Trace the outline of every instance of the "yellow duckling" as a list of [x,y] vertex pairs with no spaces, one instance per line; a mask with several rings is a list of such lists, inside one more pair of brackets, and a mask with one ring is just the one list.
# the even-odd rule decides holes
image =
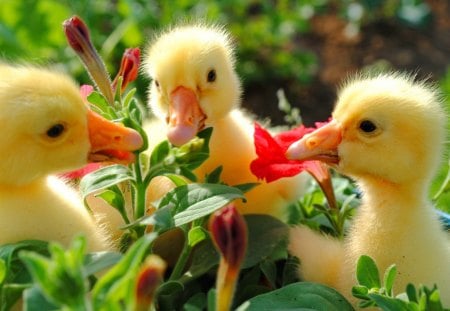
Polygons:
[[444,306],[450,306],[450,246],[448,236],[442,228],[427,196],[430,183],[440,162],[446,137],[445,126],[447,120],[435,89],[421,82],[414,82],[412,77],[396,74],[385,74],[374,77],[362,77],[350,80],[340,92],[331,123],[306,136],[291,146],[287,154],[292,159],[317,159],[330,164],[340,172],[355,179],[363,194],[362,202],[344,243],[314,233],[304,227],[293,228],[290,233],[290,251],[301,259],[301,273],[304,279],[329,284],[350,298],[352,285],[356,285],[355,273],[357,260],[363,254],[373,258],[382,272],[392,264],[396,264],[398,271],[394,290],[398,293],[404,291],[408,283],[423,284],[430,287],[437,283]]
[[96,223],[82,203],[78,195],[60,179],[51,174],[59,173],[79,168],[87,163],[88,159],[93,161],[109,159],[119,149],[123,155],[141,146],[142,139],[137,132],[111,122],[92,112],[83,101],[77,86],[72,80],[62,74],[31,66],[14,66],[0,63],[0,120],[3,134],[0,138],[0,153],[2,157],[0,164],[0,244],[11,243],[27,239],[35,239],[56,241],[68,246],[75,235],[82,233],[88,238],[88,250],[93,251],[107,250],[113,247],[106,233]]
[[[160,142],[165,136],[158,140],[155,135],[167,132],[167,137],[172,144],[179,146],[189,141],[204,127],[213,127],[213,133],[210,142],[210,158],[195,172],[200,179],[219,166],[223,165],[222,180],[231,185],[258,181],[250,170],[250,164],[256,157],[253,141],[253,120],[239,109],[241,90],[240,82],[235,70],[234,48],[229,34],[222,28],[204,25],[178,26],[163,33],[148,46],[144,62],[144,70],[152,80],[149,92],[149,105],[158,119],[148,123],[147,130],[154,143]],[[238,203],[241,213],[267,213],[282,218],[285,205],[299,196],[305,180],[303,175],[295,178],[287,178],[268,184],[263,182],[246,194],[247,203]]]

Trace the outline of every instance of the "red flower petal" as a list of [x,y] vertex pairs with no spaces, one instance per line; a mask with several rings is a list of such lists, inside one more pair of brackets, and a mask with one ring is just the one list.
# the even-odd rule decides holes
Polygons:
[[77,179],[81,178],[90,173],[97,170],[102,167],[102,164],[100,163],[90,163],[86,165],[83,168],[65,173],[61,174],[62,177],[69,179]]
[[284,132],[272,137],[270,133],[263,128],[257,123],[255,123],[254,141],[256,153],[259,157],[250,163],[250,168],[253,174],[260,179],[264,179],[268,182],[271,182],[283,177],[289,177],[294,176],[302,172],[305,168],[304,162],[300,161],[290,160],[286,158],[285,154],[289,146],[294,142],[298,140],[306,134],[312,132],[315,128],[307,128],[303,126],[298,127],[289,131]]

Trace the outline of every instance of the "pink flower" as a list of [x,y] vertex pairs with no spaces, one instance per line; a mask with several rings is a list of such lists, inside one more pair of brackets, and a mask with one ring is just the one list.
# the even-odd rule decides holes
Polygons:
[[118,73],[114,80],[113,79],[112,85],[113,89],[116,89],[119,77],[122,76],[123,78],[121,89],[122,93],[128,84],[136,79],[138,75],[140,60],[140,48],[127,48],[124,53],[121,61],[121,65]]
[[87,98],[94,90],[93,86],[84,84],[80,88],[80,93],[82,97],[86,102],[87,100]]

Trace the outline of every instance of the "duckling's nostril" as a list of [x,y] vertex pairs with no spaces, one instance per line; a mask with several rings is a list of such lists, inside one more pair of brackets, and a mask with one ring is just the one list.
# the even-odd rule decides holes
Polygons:
[[320,144],[320,142],[318,138],[316,137],[311,137],[307,139],[305,144],[308,149],[312,149],[316,147],[316,146]]
[[121,142],[122,140],[122,136],[114,136],[114,138],[113,138],[115,142]]

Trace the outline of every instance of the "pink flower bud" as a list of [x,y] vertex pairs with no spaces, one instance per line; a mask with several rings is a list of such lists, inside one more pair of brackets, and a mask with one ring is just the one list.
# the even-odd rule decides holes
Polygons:
[[122,76],[123,78],[121,89],[122,93],[128,84],[136,79],[138,75],[140,60],[140,48],[129,48],[125,50],[122,58],[121,63],[120,69],[112,84],[113,89],[116,89],[119,77]]

